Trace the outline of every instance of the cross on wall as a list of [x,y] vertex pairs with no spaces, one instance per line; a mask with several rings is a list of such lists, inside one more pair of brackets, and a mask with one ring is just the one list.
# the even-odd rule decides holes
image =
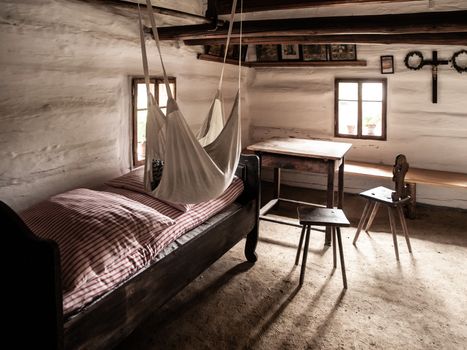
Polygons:
[[[424,65],[432,65],[432,103],[437,103],[438,97],[438,90],[437,86],[438,78],[438,65],[445,65],[449,64],[450,60],[438,60],[438,51],[432,51],[432,60],[424,60],[422,54],[418,51],[414,51],[407,54],[407,55],[404,61],[408,68],[413,70],[417,70],[421,69]],[[419,57],[420,61],[418,65],[414,66],[410,65],[410,58],[415,56]]]

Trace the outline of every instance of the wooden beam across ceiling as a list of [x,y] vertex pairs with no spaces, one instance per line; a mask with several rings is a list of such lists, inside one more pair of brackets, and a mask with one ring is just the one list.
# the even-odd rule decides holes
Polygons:
[[[406,14],[353,16],[281,19],[243,22],[243,39],[245,43],[299,43],[308,42],[325,43],[329,42],[372,43],[398,43],[467,44],[467,11],[452,11],[448,12],[437,12]],[[159,33],[161,40],[184,40],[188,45],[211,44],[220,43],[225,41],[228,29],[228,22],[220,26],[215,27],[211,24],[192,25],[160,28]],[[233,42],[238,42],[239,23],[235,21],[233,31]]]
[[[253,12],[277,10],[286,10],[326,6],[335,5],[351,4],[354,5],[364,3],[383,3],[406,2],[421,1],[419,0],[248,0],[244,1],[243,12]],[[225,14],[229,14],[231,10],[232,4],[232,0],[217,0],[217,10],[219,15]],[[237,12],[239,12],[240,5],[239,0],[237,7]]]
[[[210,23],[212,20],[208,18],[198,15],[177,10],[173,9],[156,6],[153,5],[152,8],[154,13],[181,19],[182,20],[191,23]],[[131,1],[121,0],[80,0],[93,5],[100,5],[105,6],[111,9],[122,10],[127,12],[132,15],[137,14],[138,5],[139,4]],[[141,10],[143,11],[143,15],[145,15],[147,7],[145,3],[140,3]]]
[[[438,45],[467,45],[467,33],[449,33],[391,34],[380,35],[376,34],[361,34],[339,35],[321,35],[299,36],[284,36],[262,37],[250,37],[241,39],[243,44],[279,44],[283,43],[294,44],[330,44],[334,43],[349,44],[415,44]],[[226,38],[217,38],[215,39],[192,39],[184,40],[185,45],[189,46],[202,45],[214,45],[225,44]],[[232,38],[231,44],[239,44],[239,38]]]

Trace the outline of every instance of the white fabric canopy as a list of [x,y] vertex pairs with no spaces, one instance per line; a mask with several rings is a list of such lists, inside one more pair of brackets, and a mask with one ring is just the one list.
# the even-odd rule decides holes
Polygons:
[[[225,63],[230,39],[237,0],[233,0],[233,5],[219,86],[204,123],[195,137],[172,95],[161,53],[158,34],[150,0],[146,0],[148,12],[161,63],[168,98],[166,115],[163,114],[149,88],[149,71],[141,15],[139,21],[143,65],[148,96],[148,110],[146,132],[145,189],[159,199],[176,203],[197,203],[215,198],[222,194],[232,181],[239,161],[241,149],[240,81],[241,51],[239,57],[239,86],[232,109],[227,119],[225,117],[221,90]],[[162,176],[158,185],[153,191],[151,187],[153,180],[153,160],[160,160],[164,162]],[[241,49],[241,31],[240,33],[240,51]]]

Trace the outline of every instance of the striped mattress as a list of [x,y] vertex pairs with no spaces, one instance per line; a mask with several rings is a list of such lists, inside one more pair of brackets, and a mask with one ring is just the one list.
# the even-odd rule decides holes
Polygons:
[[[56,203],[60,201],[60,195],[43,202],[23,212],[20,216],[33,232],[43,238],[53,239],[58,243],[61,255],[63,287],[63,300],[64,316],[69,317],[78,312],[95,300],[122,284],[139,270],[148,266],[157,259],[159,253],[184,234],[202,223],[234,202],[243,190],[243,182],[236,177],[227,190],[219,198],[193,205],[187,212],[181,211],[168,204],[148,195],[127,189],[105,186],[96,191],[80,189],[65,193],[69,196],[83,197],[86,219],[77,222],[77,214],[69,213]],[[91,243],[87,242],[87,250],[83,250],[79,245],[85,232],[89,241],[89,232],[93,232]],[[120,209],[113,213],[104,212],[112,201],[119,202]],[[86,229],[83,221],[100,222],[98,229]],[[94,254],[104,258],[105,264],[95,259]],[[124,223],[120,216],[127,218]],[[146,232],[143,227],[150,228]],[[120,232],[128,232],[121,236]]]

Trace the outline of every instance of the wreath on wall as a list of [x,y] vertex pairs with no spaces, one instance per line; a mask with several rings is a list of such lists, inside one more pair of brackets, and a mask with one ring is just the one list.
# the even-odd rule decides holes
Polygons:
[[[409,69],[413,70],[417,70],[421,69],[424,65],[424,62],[422,53],[419,51],[412,51],[407,54],[404,60],[405,66]],[[418,57],[420,61],[421,62],[417,65],[411,65],[410,62],[413,57]]]
[[[413,70],[417,70],[421,69],[424,65],[424,61],[422,53],[419,51],[412,51],[407,54],[404,60],[405,65],[408,69]],[[467,72],[467,65],[460,65],[457,60],[459,56],[463,55],[467,55],[467,50],[461,50],[455,53],[454,53],[450,61],[452,66],[458,73],[462,73]],[[414,58],[418,58],[420,62],[414,65],[412,62]]]
[[461,50],[455,53],[454,54],[451,59],[451,63],[453,67],[457,72],[462,73],[467,72],[467,65],[462,66],[458,64],[457,59],[459,56],[463,55],[467,55],[467,50]]

